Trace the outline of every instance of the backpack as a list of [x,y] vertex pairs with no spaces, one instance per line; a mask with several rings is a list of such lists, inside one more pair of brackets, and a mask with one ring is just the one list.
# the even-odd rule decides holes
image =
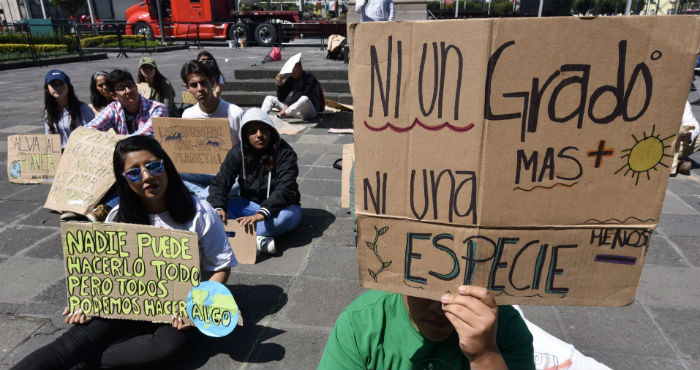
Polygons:
[[273,47],[270,52],[269,55],[274,61],[278,61],[282,59],[282,57],[280,49],[277,47]]
[[326,104],[325,99],[323,92],[322,86],[321,85],[317,79],[315,79],[318,87],[319,93],[319,113],[324,111],[325,109]]
[[346,43],[345,37],[338,35],[331,35],[328,39],[327,50],[328,50],[327,54],[326,59],[337,60],[344,60],[343,51],[343,47]]

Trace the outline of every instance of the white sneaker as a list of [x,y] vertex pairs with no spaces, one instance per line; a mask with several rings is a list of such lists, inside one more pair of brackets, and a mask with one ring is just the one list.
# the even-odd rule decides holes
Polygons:
[[276,250],[275,243],[273,237],[265,236],[260,236],[260,235],[256,237],[256,246],[258,251],[263,252],[269,254],[276,254]]

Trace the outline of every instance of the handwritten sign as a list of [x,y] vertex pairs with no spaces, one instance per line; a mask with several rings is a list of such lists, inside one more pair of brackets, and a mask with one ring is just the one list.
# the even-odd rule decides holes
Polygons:
[[47,183],[52,181],[61,157],[61,140],[60,135],[54,135],[11,135],[7,137],[8,149],[8,158],[7,162],[8,176],[10,182],[24,184]]
[[[632,303],[652,231],[659,219],[672,157],[672,143],[678,131],[699,42],[700,20],[696,17],[503,19],[434,22],[368,23],[354,25],[350,82],[354,100],[356,209],[358,216],[358,253],[361,285],[435,299],[465,283],[488,287],[500,304],[585,305],[617,306]],[[669,32],[651,34],[655,28]]]
[[173,161],[179,172],[202,174],[215,174],[219,172],[220,166],[232,145],[229,121],[225,118],[203,119],[180,119],[163,117],[153,119],[154,136],[161,144]]
[[192,287],[198,287],[201,277],[198,242],[196,233],[135,224],[63,222],[61,228],[68,300],[68,305],[71,312],[81,308],[84,314],[93,316],[161,322],[170,322],[174,314],[187,318],[186,299]]
[[92,210],[113,184],[115,180],[113,172],[113,154],[116,143],[125,137],[111,132],[105,132],[78,126],[71,134],[65,148],[61,162],[58,167],[55,178],[43,207],[59,211],[70,211],[85,214]]

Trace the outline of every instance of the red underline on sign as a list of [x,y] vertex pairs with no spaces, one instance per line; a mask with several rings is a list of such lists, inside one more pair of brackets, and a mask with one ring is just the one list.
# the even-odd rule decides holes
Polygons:
[[447,122],[434,126],[427,125],[422,122],[416,118],[410,126],[406,127],[398,127],[388,122],[383,126],[377,127],[370,126],[368,122],[364,120],[364,125],[370,130],[376,132],[384,131],[388,128],[395,132],[400,133],[411,131],[417,125],[427,130],[432,131],[438,131],[447,128],[455,132],[464,132],[468,131],[474,127],[474,123],[471,123],[464,127],[457,127]]

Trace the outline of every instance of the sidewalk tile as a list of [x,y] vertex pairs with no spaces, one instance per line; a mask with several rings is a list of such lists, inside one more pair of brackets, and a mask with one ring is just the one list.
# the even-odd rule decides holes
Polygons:
[[662,220],[668,214],[683,214],[692,215],[697,214],[697,211],[692,207],[682,200],[679,196],[674,194],[667,190],[662,209]]
[[649,307],[655,320],[665,334],[684,358],[700,360],[700,346],[698,343],[698,337],[700,334],[700,309],[681,307]]
[[644,264],[650,264],[667,266],[678,267],[688,267],[688,265],[680,255],[675,250],[670,244],[665,237],[654,234],[651,239]]
[[26,252],[25,256],[46,259],[52,259],[63,260],[63,250],[60,232],[58,228],[45,240],[39,244],[34,246]]
[[346,280],[356,282],[359,286],[358,277],[357,251],[353,248],[339,247],[332,245],[320,244],[316,244],[313,248],[303,273],[304,276],[312,276],[322,278]]
[[329,196],[334,196],[339,197],[341,189],[341,183],[340,179],[336,180],[327,180],[307,179],[303,179],[299,181],[299,189],[302,194],[312,195]]
[[686,370],[681,362],[674,358],[672,353],[668,353],[668,357],[660,356],[650,356],[626,354],[621,353],[599,352],[585,352],[584,354],[595,359],[599,362],[604,364],[614,370],[658,370],[662,369],[667,370]]
[[[2,244],[0,247],[0,253],[8,255],[14,255],[32,245],[37,241],[57,232],[53,229],[30,227],[32,226],[19,226],[15,225],[9,227],[0,233],[0,240],[2,240]],[[56,248],[61,251],[60,241]]]
[[700,195],[700,182],[694,180],[690,178],[682,177],[677,177],[669,180],[668,189],[677,195]]
[[0,362],[8,362],[6,358],[18,344],[20,344],[25,340],[40,327],[46,323],[47,319],[27,318],[18,318],[6,315],[0,315],[0,330],[3,334],[0,338]]
[[525,306],[521,305],[520,307],[526,319],[535,324],[550,334],[561,340],[566,342],[566,337],[556,317],[554,306]]
[[678,236],[670,236],[669,240],[676,244],[681,250],[683,254],[693,267],[700,267],[700,237]]
[[293,369],[315,369],[319,362],[329,334],[331,329],[325,330],[316,328],[294,327],[287,327],[281,324],[278,329],[282,332],[278,335],[267,340],[255,349],[250,358],[248,369],[254,370],[261,369],[276,369],[280,368]]
[[661,266],[649,265],[644,267],[641,279],[637,293],[637,300],[648,306],[673,307],[700,307],[700,289],[698,289],[698,283],[700,280],[700,268],[677,268]]
[[700,215],[696,214],[690,215],[664,214],[660,220],[659,226],[667,235],[682,236],[700,236]]
[[0,278],[3,287],[0,291],[0,302],[10,302],[14,303],[27,302],[29,299],[60,279],[64,278],[65,274],[63,264],[57,261],[22,257],[13,257],[3,261],[0,265]]

